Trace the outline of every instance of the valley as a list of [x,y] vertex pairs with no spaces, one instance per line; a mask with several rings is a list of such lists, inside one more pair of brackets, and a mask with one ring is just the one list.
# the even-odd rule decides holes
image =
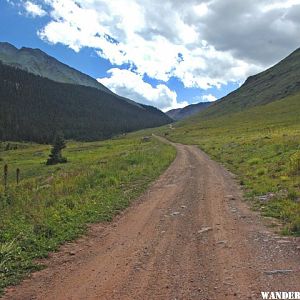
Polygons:
[[194,146],[176,144],[177,157],[171,165],[160,177],[131,207],[119,216],[110,224],[96,224],[89,227],[88,235],[64,246],[48,260],[44,261],[48,268],[36,273],[18,287],[8,289],[4,299],[143,299],[222,299],[259,299],[261,291],[280,290],[296,290],[300,286],[299,253],[299,241],[291,238],[285,238],[266,229],[267,222],[251,211],[242,200],[242,193],[233,176]]
[[[62,63],[38,49],[24,48],[18,49],[7,43],[0,43],[0,161],[1,165],[0,206],[0,293],[4,299],[196,299],[259,299],[262,291],[295,291],[299,290],[300,218],[300,121],[299,49],[269,69],[250,77],[236,90],[214,102],[202,102],[164,112],[155,107],[139,103],[116,94],[91,77]],[[63,160],[53,165],[46,164],[54,139],[61,134]]]

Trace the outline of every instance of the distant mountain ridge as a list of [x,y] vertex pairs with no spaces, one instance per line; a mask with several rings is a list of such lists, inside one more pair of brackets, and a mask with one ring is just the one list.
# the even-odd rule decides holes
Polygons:
[[272,102],[300,92],[300,48],[299,48],[288,56],[272,67],[256,75],[249,77],[241,87],[214,103],[204,111],[199,113],[199,117],[206,118],[216,117],[246,110],[249,108],[270,103]]
[[165,113],[169,116],[169,117],[176,121],[184,119],[196,114],[202,111],[208,107],[213,103],[210,102],[199,102],[201,103],[193,104],[189,105],[183,108],[175,109],[173,109]]
[[23,70],[52,80],[57,82],[75,84],[92,87],[114,95],[131,104],[142,107],[137,103],[129,99],[117,95],[110,90],[95,79],[90,76],[79,71],[61,62],[39,49],[23,47],[19,49],[7,42],[0,42],[0,61],[5,64],[22,69]]
[[167,112],[168,116],[177,121],[193,116],[204,119],[217,117],[244,111],[250,108],[267,104],[274,101],[282,99],[300,92],[300,48],[299,48],[275,65],[268,69],[258,74],[249,77],[241,87],[215,102],[204,104],[202,108],[201,103],[195,105],[190,105],[182,109],[176,109]]
[[101,84],[95,79],[67,65],[62,63],[39,49],[35,49],[24,47],[18,49],[14,46],[8,43],[4,42],[0,42],[0,60],[4,63],[24,70],[39,76],[45,77],[58,82],[83,85],[93,87],[108,92],[112,92],[107,88]]

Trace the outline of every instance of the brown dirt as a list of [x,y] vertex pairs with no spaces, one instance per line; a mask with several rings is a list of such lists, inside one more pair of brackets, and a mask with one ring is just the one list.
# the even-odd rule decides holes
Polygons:
[[[51,299],[55,300],[80,299],[220,299],[261,299],[259,291],[300,291],[300,259],[299,240],[292,238],[283,238],[266,229],[266,221],[257,214],[249,210],[245,202],[241,201],[241,192],[232,175],[195,147],[176,144],[177,157],[168,169],[149,189],[144,195],[110,225],[97,224],[90,227],[89,234],[73,243],[68,243],[46,261],[48,267],[44,270],[33,274],[19,286],[7,289],[4,299]],[[284,269],[292,272],[269,275],[265,272]]]

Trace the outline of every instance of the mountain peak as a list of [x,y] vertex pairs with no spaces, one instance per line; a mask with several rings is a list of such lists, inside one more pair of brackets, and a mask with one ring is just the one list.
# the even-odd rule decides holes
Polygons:
[[31,48],[27,47],[23,47],[18,50],[20,51],[30,52],[32,53],[45,56],[50,56],[38,48]]
[[13,49],[17,50],[17,48],[13,45],[7,42],[0,42],[0,47],[2,48]]
[[18,51],[18,49],[14,46],[11,44],[7,42],[0,42],[0,61],[2,56],[15,55]]
[[104,91],[108,93],[112,93],[109,89],[104,86],[95,79],[61,62],[39,49],[35,48],[23,47],[19,49],[8,43],[4,42],[0,42],[0,61],[5,64],[13,66],[29,72],[52,80],[57,82],[75,84],[92,87]]
[[138,107],[144,109],[143,106],[129,99],[119,96],[115,94],[95,79],[90,76],[79,71],[59,61],[41,50],[37,48],[22,47],[21,49],[18,49],[12,45],[6,42],[0,42],[0,61],[4,64],[9,65],[52,80],[57,82],[73,84],[86,86],[95,88],[102,91],[116,96],[130,104]]

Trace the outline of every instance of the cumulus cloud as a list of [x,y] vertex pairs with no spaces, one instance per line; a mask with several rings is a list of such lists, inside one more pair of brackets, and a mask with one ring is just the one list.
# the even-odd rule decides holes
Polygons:
[[231,82],[240,83],[244,81],[248,75],[252,75],[268,67],[287,55],[300,46],[300,0],[254,0],[245,2],[240,0],[164,0],[88,0],[39,0],[41,4],[46,5],[49,10],[50,21],[38,32],[41,38],[51,43],[61,43],[77,51],[84,47],[92,47],[98,55],[108,60],[115,66],[121,67],[125,64],[142,78],[145,74],[150,77],[167,83],[170,78],[175,77],[187,88],[198,88],[208,90],[214,87],[219,88]]
[[[202,17],[202,26],[202,36],[208,43],[213,45],[218,50],[224,52],[229,52],[236,58],[240,59],[248,64],[253,64],[258,66],[267,67],[281,59],[300,46],[300,20],[299,16],[300,8],[300,0],[254,0],[246,2],[237,0],[220,1],[211,1],[209,13]],[[297,11],[298,18],[296,19],[291,16]]]
[[298,0],[255,0],[245,3],[239,0],[199,0],[176,1],[172,0],[163,1],[157,0],[116,0],[112,1],[104,0],[67,0],[63,1],[55,0],[44,0],[51,8],[51,14],[52,20],[39,32],[42,38],[53,43],[62,43],[77,51],[86,46],[97,49],[97,54],[109,60],[113,64],[121,65],[125,63],[134,65],[138,73],[147,75],[153,78],[165,81],[174,76],[183,82],[186,87],[198,87],[204,89],[225,84],[231,81],[242,81],[249,75],[261,70],[285,55],[299,45],[300,39],[295,38],[300,30],[300,20],[292,17],[292,12],[300,7]]
[[155,106],[165,111],[166,111],[172,108],[177,108],[186,106],[188,103],[184,101],[179,103],[177,99],[177,95],[175,91],[170,90],[167,86],[163,84],[159,84],[154,87],[148,83],[143,80],[142,76],[130,70],[114,68],[108,71],[110,77],[96,79],[100,82],[119,95],[126,97],[135,101],[139,103]]
[[203,95],[202,98],[205,102],[212,102],[217,100],[217,99],[214,95],[210,94],[206,94],[208,95]]
[[[109,1],[104,0],[78,1],[70,0],[61,1],[55,0],[46,0],[48,5],[52,7],[51,15],[52,19],[39,33],[40,37],[52,43],[62,43],[77,51],[86,46],[94,48],[100,56],[107,59],[114,65],[131,64],[141,76],[145,74],[158,80],[168,81],[172,77],[177,77],[187,87],[196,87],[207,89],[234,81],[242,80],[248,75],[260,70],[260,66],[249,64],[241,60],[234,58],[230,51],[217,51],[213,44],[208,44],[201,36],[201,29],[196,24],[209,13],[209,7],[206,1],[196,1],[190,0],[186,4],[179,1],[170,1],[146,0],[142,2],[137,0],[129,0],[125,2],[121,0]],[[187,20],[194,20],[194,24]]]
[[28,1],[24,3],[24,7],[27,13],[33,17],[42,17],[46,15],[47,13],[41,6],[32,2]]

